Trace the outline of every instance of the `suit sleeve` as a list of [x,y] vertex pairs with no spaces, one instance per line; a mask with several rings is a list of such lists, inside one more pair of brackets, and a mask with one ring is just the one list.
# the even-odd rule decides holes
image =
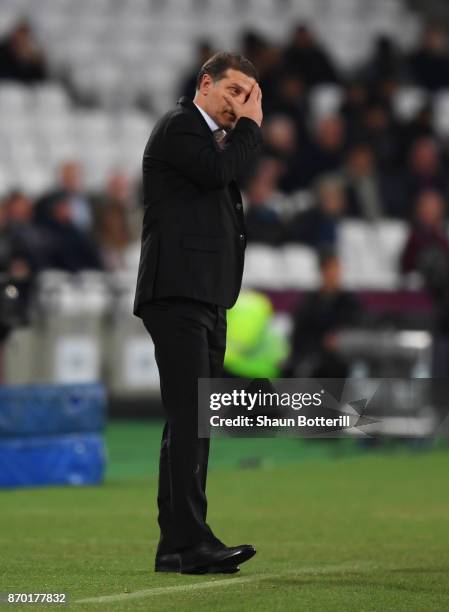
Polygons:
[[254,120],[244,117],[240,118],[228,138],[226,148],[222,151],[217,150],[211,138],[199,131],[185,115],[179,115],[167,125],[165,137],[168,154],[167,161],[201,187],[210,188],[219,188],[224,186],[234,179],[245,164],[258,153],[262,142],[261,130]]

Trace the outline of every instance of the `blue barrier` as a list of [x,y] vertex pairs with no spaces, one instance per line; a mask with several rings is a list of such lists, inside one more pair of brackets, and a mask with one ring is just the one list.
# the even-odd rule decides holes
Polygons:
[[36,486],[41,485],[76,485],[99,484],[103,479],[106,461],[103,435],[106,419],[106,392],[101,384],[82,384],[78,385],[35,385],[0,388],[0,487]]

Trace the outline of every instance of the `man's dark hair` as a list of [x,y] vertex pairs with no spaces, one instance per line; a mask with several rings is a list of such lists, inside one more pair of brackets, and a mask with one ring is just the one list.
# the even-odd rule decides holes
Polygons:
[[199,89],[203,76],[207,74],[216,82],[225,76],[226,71],[229,69],[237,70],[258,81],[258,74],[256,69],[250,61],[240,54],[235,52],[217,52],[205,62],[198,73],[196,83],[196,89]]

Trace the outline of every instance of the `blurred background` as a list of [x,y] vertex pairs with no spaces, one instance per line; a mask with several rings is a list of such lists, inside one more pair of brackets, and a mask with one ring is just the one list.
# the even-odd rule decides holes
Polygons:
[[[449,250],[448,230],[449,164],[449,51],[447,30],[449,6],[442,0],[243,0],[226,2],[215,0],[39,0],[2,0],[0,7],[0,369],[3,385],[104,383],[111,415],[161,415],[157,372],[151,343],[142,325],[131,313],[137,270],[142,209],[141,162],[144,147],[156,118],[174,106],[181,94],[193,97],[195,76],[201,64],[216,50],[239,50],[256,64],[263,92],[265,145],[262,156],[238,178],[244,194],[248,240],[242,299],[229,317],[228,375],[270,376],[447,377],[449,366]],[[444,412],[445,402],[434,396],[431,405]]]

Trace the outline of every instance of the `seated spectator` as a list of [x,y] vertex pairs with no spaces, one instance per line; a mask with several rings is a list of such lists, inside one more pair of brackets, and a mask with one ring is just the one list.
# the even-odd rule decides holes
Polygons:
[[300,165],[298,169],[298,179],[302,184],[302,188],[308,188],[313,184],[320,175],[338,172],[342,165],[344,160],[345,140],[345,129],[342,120],[338,115],[323,117],[317,124],[311,142],[303,144],[300,149]]
[[447,35],[440,25],[436,24],[430,24],[424,31],[420,46],[409,58],[409,66],[412,78],[419,85],[431,91],[436,91],[440,89],[449,87],[449,61],[447,39]]
[[386,216],[401,217],[402,210],[397,209],[402,193],[400,182],[395,177],[386,175],[377,169],[375,157],[370,147],[363,143],[358,143],[349,151],[346,163],[346,173],[345,177],[347,206],[347,215],[353,217],[360,218],[370,221],[376,221]]
[[362,128],[360,138],[366,142],[374,152],[378,168],[384,172],[389,173],[394,173],[398,170],[399,154],[398,126],[395,121],[392,112],[384,102],[372,98],[367,105],[363,113]]
[[16,81],[19,81],[25,84],[30,84],[47,79],[48,75],[45,56],[31,29],[29,24],[25,21],[20,21],[0,44],[0,79]]
[[57,188],[42,196],[36,203],[36,220],[40,217],[41,213],[45,218],[47,206],[52,206],[55,196],[60,197],[62,191],[64,193],[66,201],[71,209],[71,215],[72,223],[82,231],[88,235],[93,228],[93,217],[90,200],[84,188],[83,183],[82,169],[80,163],[75,160],[70,160],[62,163],[59,169],[59,178]]
[[345,195],[342,182],[339,177],[329,176],[320,180],[317,187],[317,204],[311,208],[294,216],[287,225],[284,237],[284,242],[298,242],[306,244],[318,250],[335,246],[337,239],[337,231],[338,225],[346,209]]
[[353,294],[342,289],[341,284],[341,266],[337,256],[330,251],[324,251],[320,257],[321,285],[319,289],[308,294],[293,315],[293,331],[291,339],[291,354],[289,359],[286,373],[294,376],[313,377],[328,377],[343,378],[348,375],[348,365],[337,353],[337,332],[343,329],[356,326],[360,321],[362,312],[361,305]]
[[403,70],[403,65],[402,57],[394,41],[389,36],[382,34],[377,37],[375,41],[373,54],[364,70],[364,74],[366,79],[372,86],[377,84],[386,79],[397,81],[402,76]]
[[336,69],[330,57],[316,39],[314,34],[305,24],[298,24],[294,30],[291,41],[285,51],[283,61],[286,68],[295,73],[303,79],[307,86],[311,87],[323,83],[334,83],[339,81],[339,77]]
[[196,58],[194,67],[183,79],[179,88],[179,96],[185,96],[192,100],[194,99],[197,83],[197,77],[199,70],[204,63],[213,55],[214,51],[210,41],[206,40],[199,40],[196,44]]
[[448,186],[448,181],[440,159],[440,154],[435,141],[430,138],[424,137],[415,142],[410,152],[408,164],[404,179],[406,194],[408,201],[415,199],[416,195],[423,191],[439,191],[443,197],[447,197],[449,191]]
[[364,113],[368,97],[368,93],[364,84],[360,81],[355,80],[351,82],[345,87],[342,104],[341,103],[340,114],[345,123],[347,135],[349,141],[359,140],[362,136],[363,132]]
[[300,158],[297,148],[297,133],[292,119],[286,116],[277,115],[268,118],[264,126],[264,132],[265,154],[276,159],[281,163],[282,169],[279,179],[279,188],[286,193],[291,193],[299,189],[302,185],[302,179],[300,169]]
[[129,230],[124,209],[116,206],[111,206],[103,211],[101,217],[97,240],[102,261],[105,268],[112,271],[126,268],[125,254],[127,249],[131,243]]
[[65,192],[62,191],[47,199],[45,210],[40,210],[36,222],[37,226],[44,235],[46,247],[46,267],[65,270],[69,272],[77,272],[84,269],[101,269],[102,265],[97,247],[91,238],[81,231],[73,221],[73,210]]
[[427,190],[422,192],[417,198],[415,217],[411,231],[401,256],[401,269],[404,274],[415,272],[420,273],[430,291],[437,297],[445,290],[449,280],[449,241],[447,237],[446,218],[446,204],[439,192]]
[[105,190],[92,196],[91,201],[94,219],[95,233],[98,237],[101,232],[102,221],[103,217],[107,212],[111,208],[119,210],[122,217],[125,228],[130,240],[136,240],[140,237],[142,218],[142,210],[137,204],[137,199],[132,187],[129,177],[126,173],[120,170],[115,170],[108,177]]
[[276,190],[280,169],[279,163],[275,160],[266,158],[261,161],[255,174],[249,182],[245,190],[246,203],[246,218],[245,223],[247,231],[248,242],[253,242],[276,245],[281,241],[283,234],[283,226],[280,213],[280,194]]
[[32,222],[33,214],[33,205],[31,200],[21,191],[12,191],[5,199],[3,203],[3,209],[4,213],[2,225],[1,238],[10,244],[11,254],[22,261],[31,275],[41,270],[45,265],[45,260],[46,246],[42,235]]

